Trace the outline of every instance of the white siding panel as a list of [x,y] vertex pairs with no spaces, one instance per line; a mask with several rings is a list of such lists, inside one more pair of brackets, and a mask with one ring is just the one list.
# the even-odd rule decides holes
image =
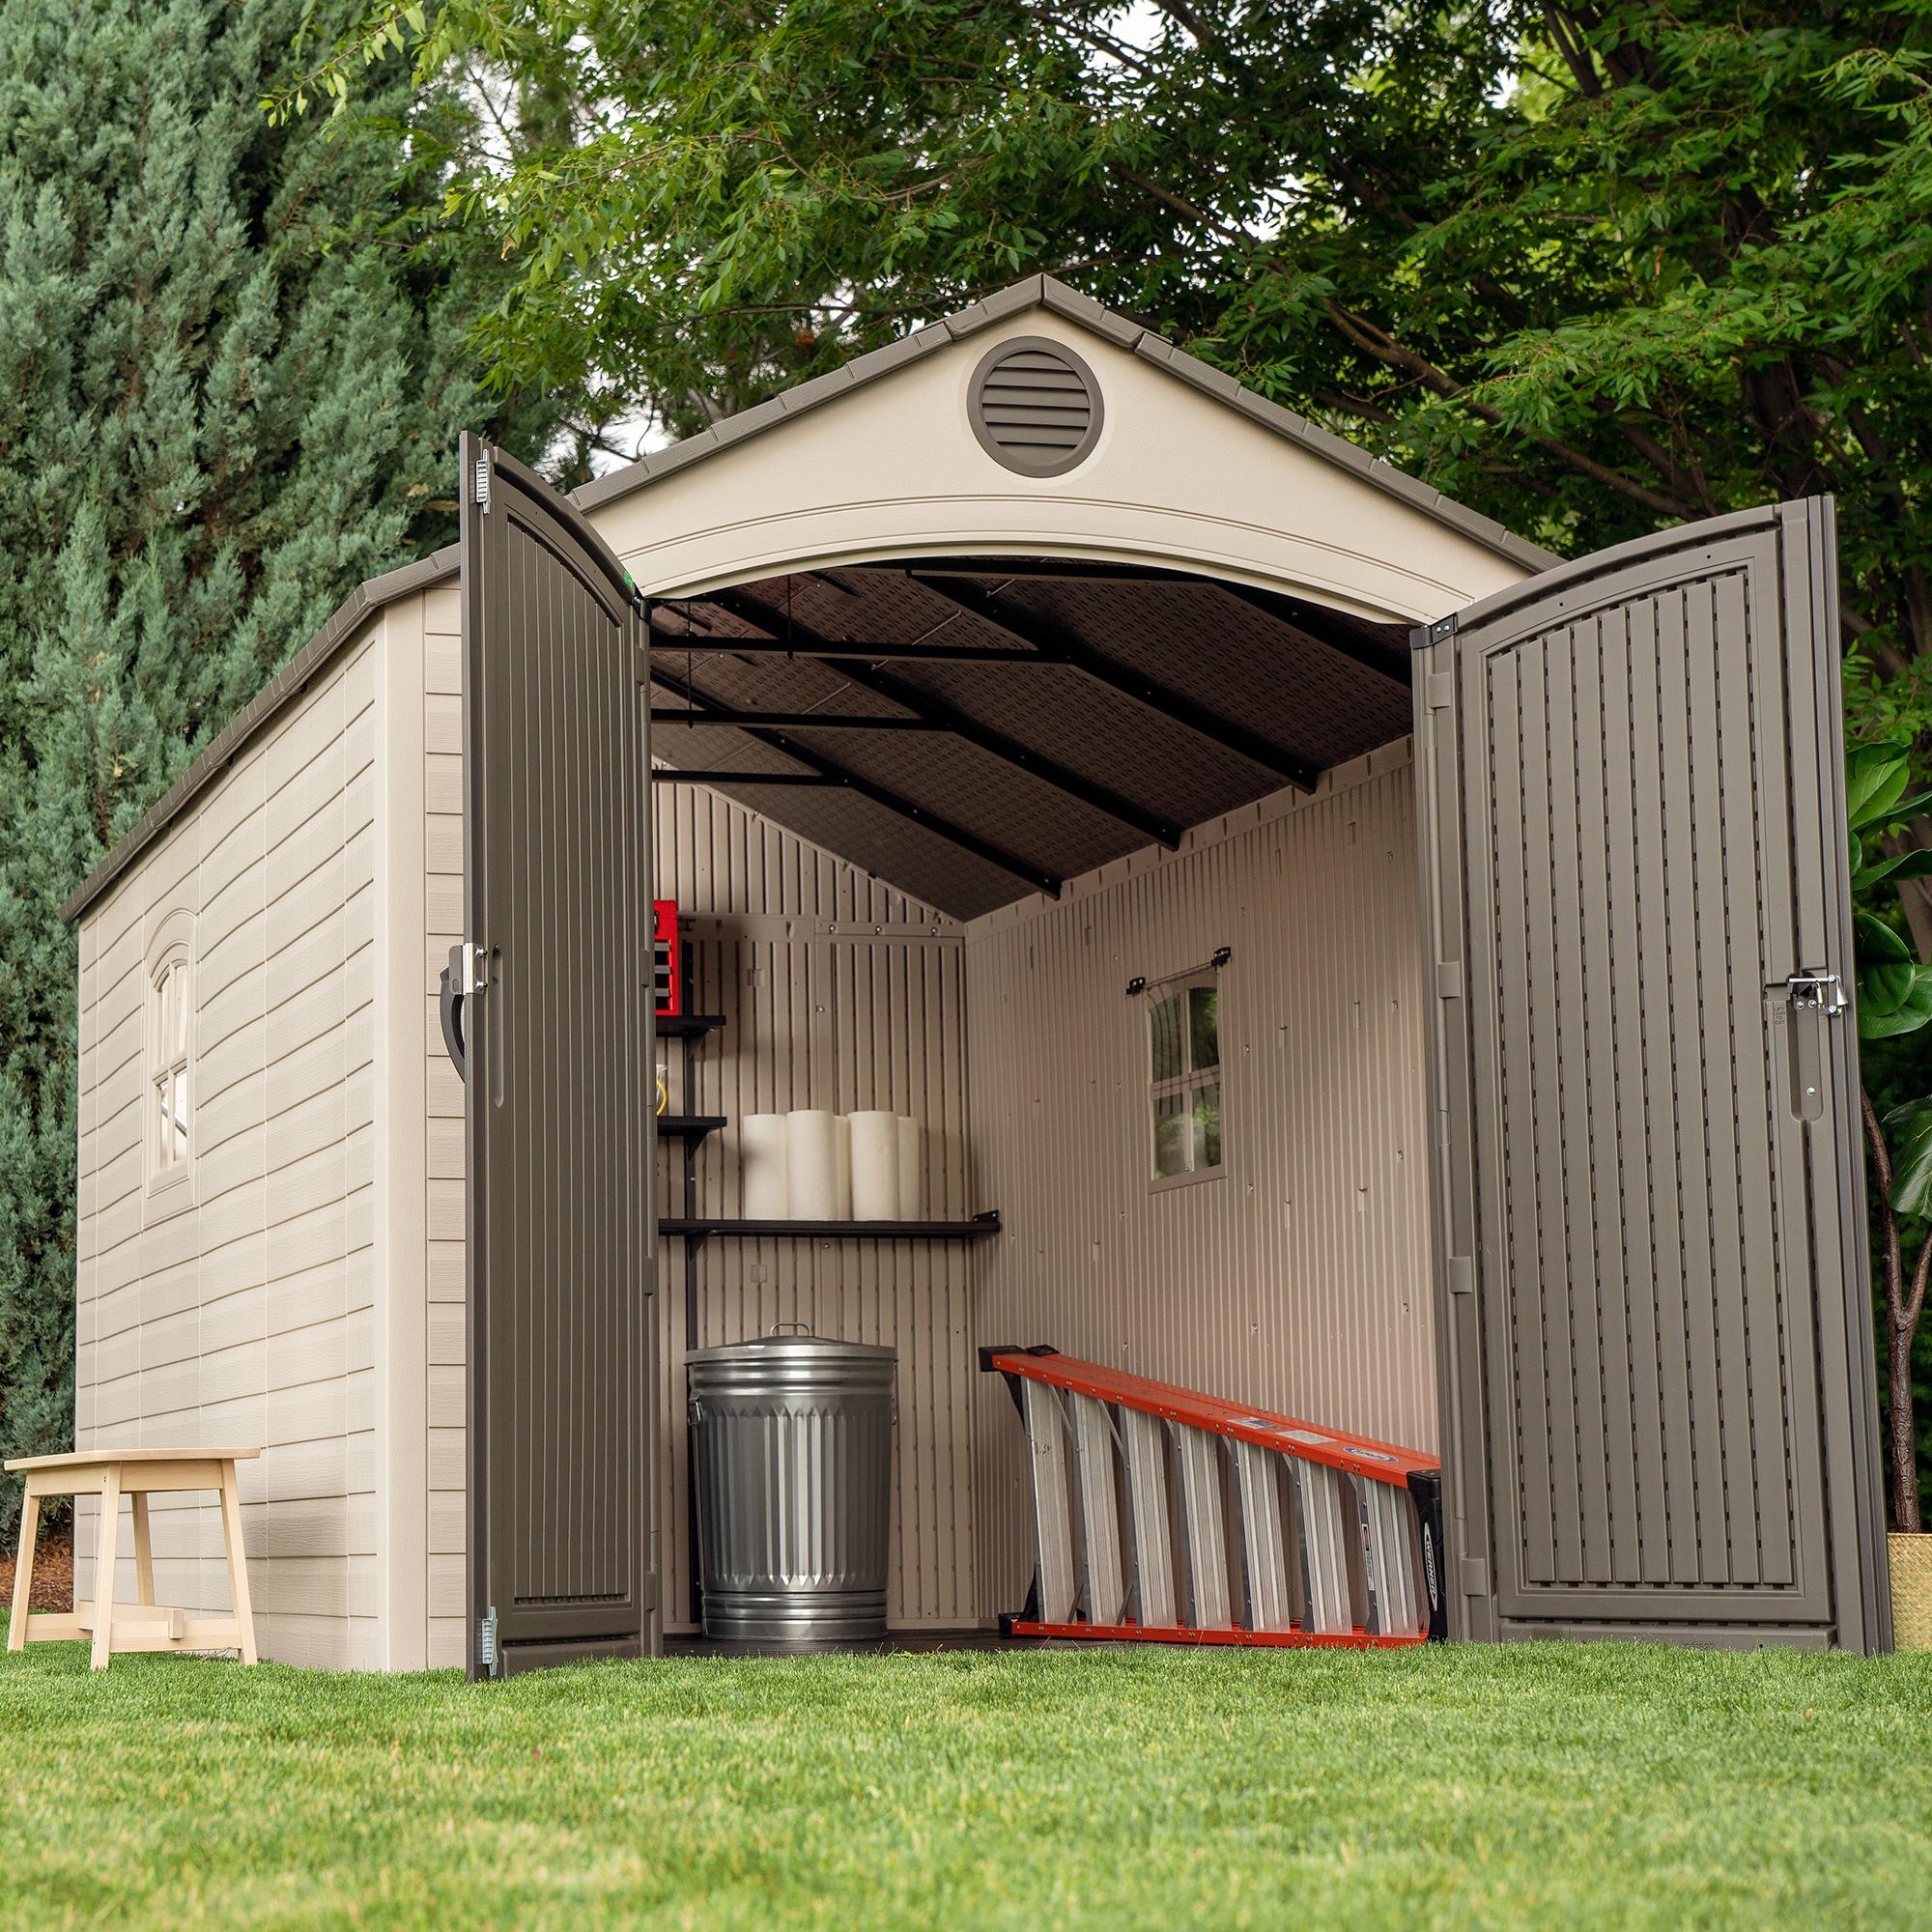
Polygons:
[[[243,1441],[265,1452],[239,1470],[262,1655],[338,1667],[374,1658],[377,1608],[369,1570],[372,1469],[351,1365],[369,1349],[347,1292],[358,1245],[368,1243],[369,1162],[352,1157],[350,1068],[367,1063],[369,974],[352,971],[355,945],[367,937],[368,909],[350,906],[345,855],[369,820],[373,639],[352,644],[184,814],[177,828],[83,917],[80,1030],[83,1125],[76,1428],[81,1446]],[[143,1179],[145,934],[179,908],[195,918],[195,1168],[188,1201],[151,1202]],[[214,1502],[185,1498],[155,1509],[157,1583],[191,1611],[220,1612],[228,1599]],[[90,1593],[97,1523],[91,1504],[80,1511],[78,1586]]]

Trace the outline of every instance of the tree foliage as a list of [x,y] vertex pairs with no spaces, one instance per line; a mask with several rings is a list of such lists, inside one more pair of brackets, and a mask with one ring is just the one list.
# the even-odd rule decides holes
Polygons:
[[[551,414],[478,389],[466,330],[501,281],[493,264],[434,242],[417,212],[438,194],[403,128],[366,119],[346,138],[270,130],[258,110],[301,15],[278,0],[0,0],[0,1452],[64,1448],[73,1422],[76,953],[56,908],[104,852],[356,581],[445,537],[457,427],[487,424],[519,447],[542,446]],[[430,153],[462,134],[460,114],[433,88],[411,102],[400,75],[369,107],[409,109]],[[125,1182],[125,1158],[96,1179],[102,1199]]]
[[[499,380],[604,382],[611,398],[686,431],[1032,270],[1047,269],[1554,548],[1588,549],[1676,520],[1828,489],[1839,495],[1849,636],[1873,721],[1918,727],[1932,616],[1924,481],[1932,462],[1932,5],[1532,7],[1514,0],[1419,14],[1384,0],[1167,0],[1141,14],[1082,0],[673,0],[641,8],[597,0],[450,0],[424,24],[417,9],[378,6],[355,43],[369,57],[408,44],[426,82],[466,67],[535,138],[518,160],[487,141],[459,155],[448,205],[507,251],[518,279],[481,336]],[[356,49],[315,35],[309,91],[353,94]]]

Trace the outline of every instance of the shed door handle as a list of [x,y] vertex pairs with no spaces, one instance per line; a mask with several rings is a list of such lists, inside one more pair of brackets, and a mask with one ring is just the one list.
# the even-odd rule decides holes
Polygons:
[[465,999],[462,984],[464,947],[459,944],[450,948],[448,963],[440,973],[440,1008],[441,1030],[446,1051],[460,1077],[467,1081],[467,1057],[463,1030],[463,1013]]

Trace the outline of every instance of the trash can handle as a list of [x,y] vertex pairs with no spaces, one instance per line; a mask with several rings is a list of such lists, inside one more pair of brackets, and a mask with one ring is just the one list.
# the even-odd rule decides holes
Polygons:
[[811,1337],[813,1333],[810,1323],[795,1321],[776,1322],[768,1329],[768,1334],[775,1335],[787,1331]]

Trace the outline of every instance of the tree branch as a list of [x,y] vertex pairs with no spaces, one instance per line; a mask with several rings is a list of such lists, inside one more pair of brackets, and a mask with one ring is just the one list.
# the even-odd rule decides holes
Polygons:
[[[1434,393],[1457,402],[1480,418],[1499,428],[1509,428],[1500,412],[1472,398],[1465,387],[1412,349],[1406,348],[1375,325],[1329,297],[1323,304],[1330,319],[1347,339],[1378,361],[1418,377]],[[1584,475],[1662,515],[1682,519],[1696,514],[1700,504],[1658,493],[1557,439],[1528,432],[1523,439]]]
[[1206,226],[1225,239],[1255,245],[1260,239],[1241,227],[1230,224],[1200,207],[1185,197],[1164,188],[1117,160],[1112,163],[1113,169],[1130,184],[1184,218]]

